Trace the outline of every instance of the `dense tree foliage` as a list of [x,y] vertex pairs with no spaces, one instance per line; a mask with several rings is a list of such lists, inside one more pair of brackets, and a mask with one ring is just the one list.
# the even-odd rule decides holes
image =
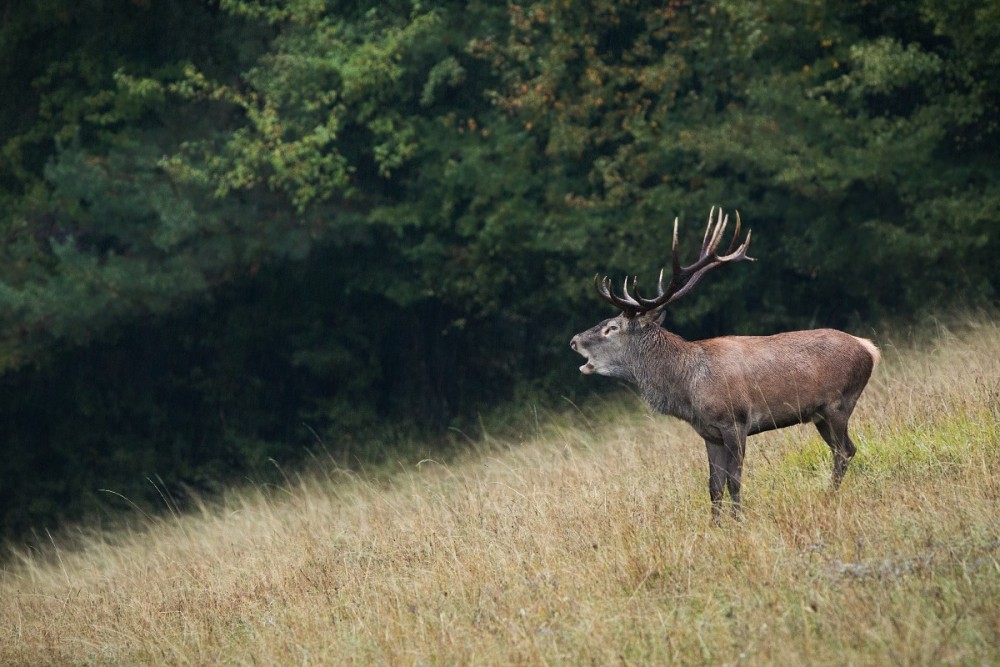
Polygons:
[[295,0],[8,2],[1,4],[0,137],[0,362],[5,465],[0,471],[0,528],[7,533],[82,514],[125,495],[138,504],[158,499],[159,489],[203,488],[301,455],[317,435],[335,457],[375,456],[409,428],[441,428],[519,395],[558,396],[580,391],[565,341],[604,312],[589,283],[595,272],[636,273],[647,283],[666,259],[669,223],[679,215],[690,243],[712,204],[738,209],[754,231],[757,264],[715,276],[671,315],[672,324],[691,336],[823,324],[850,326],[954,303],[996,301],[1000,287],[1000,163],[996,162],[1000,89],[1000,5],[980,2],[863,0],[543,1],[533,3]]

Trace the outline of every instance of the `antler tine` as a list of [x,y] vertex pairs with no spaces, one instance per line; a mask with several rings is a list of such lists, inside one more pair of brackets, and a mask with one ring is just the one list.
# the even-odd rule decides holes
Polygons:
[[752,230],[748,230],[747,235],[742,244],[737,245],[739,241],[739,235],[741,227],[741,222],[739,213],[737,209],[736,214],[736,223],[733,238],[723,256],[717,256],[718,262],[728,262],[743,259],[750,261],[757,261],[745,254],[749,246]]
[[[638,292],[634,298],[629,292],[628,285],[628,278],[626,277],[623,282],[623,286],[622,290],[624,299],[625,302],[639,310],[644,310],[642,305],[638,300],[637,302]],[[637,276],[633,276],[632,281],[632,288],[635,292],[637,281]]]
[[736,217],[733,238],[728,247],[725,253],[727,255],[732,254],[736,248],[739,238],[741,227],[741,221],[739,212],[737,209],[734,216]]
[[713,223],[712,216],[714,215],[710,214],[708,223],[699,255],[699,260],[709,254],[714,252],[721,240],[728,222],[728,215],[724,215],[723,211],[720,206],[717,218]]
[[628,280],[627,276],[624,282],[623,289],[624,298],[616,296],[613,292],[613,285],[611,280],[607,275],[601,281],[600,274],[596,274],[594,280],[595,286],[600,296],[606,301],[612,305],[622,310],[630,317],[643,310],[643,306],[628,294],[627,285]]
[[[710,211],[706,228],[703,238],[700,254],[700,256],[704,256],[710,243],[710,236],[714,236],[713,231],[713,219],[715,211],[715,207],[713,206]],[[720,207],[719,215],[722,216],[722,211]]]
[[[678,249],[678,230],[679,218],[675,217],[673,232],[672,251],[672,258],[671,262],[672,266],[672,271],[674,275],[678,274],[680,272],[681,268]],[[662,269],[661,271],[661,279],[662,277]]]
[[608,276],[604,276],[602,280],[599,273],[594,276],[594,284],[600,296],[613,305],[616,305],[614,296],[610,290],[610,280]]
[[642,312],[647,312],[655,308],[659,305],[659,300],[664,296],[664,286],[663,281],[664,269],[661,269],[657,283],[657,296],[652,299],[643,298],[639,293],[636,286],[636,281],[633,281],[633,286],[634,298],[642,308]]
[[[744,242],[737,248],[728,254],[718,257],[718,261],[721,263],[729,262],[739,260],[756,261],[756,258],[753,258],[746,255],[749,246],[752,230],[749,230]],[[735,245],[735,242],[730,245]]]
[[751,261],[755,261],[755,258],[748,257],[745,253],[749,246],[752,230],[748,230],[747,235],[742,244],[738,245],[741,226],[740,214],[736,210],[736,222],[733,237],[724,255],[718,258],[722,261],[732,261],[739,257]]

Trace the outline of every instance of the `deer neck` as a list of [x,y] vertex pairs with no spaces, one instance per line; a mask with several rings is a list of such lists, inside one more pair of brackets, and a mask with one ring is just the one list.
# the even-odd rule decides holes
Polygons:
[[633,366],[634,380],[644,401],[656,412],[690,420],[693,416],[692,385],[698,373],[702,351],[699,346],[661,328],[657,328],[644,337],[642,348]]

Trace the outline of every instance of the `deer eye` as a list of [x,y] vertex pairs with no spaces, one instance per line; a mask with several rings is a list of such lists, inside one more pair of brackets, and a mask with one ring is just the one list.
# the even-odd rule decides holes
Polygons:
[[602,333],[606,336],[610,335],[612,332],[616,332],[619,330],[619,326],[616,324],[608,324]]

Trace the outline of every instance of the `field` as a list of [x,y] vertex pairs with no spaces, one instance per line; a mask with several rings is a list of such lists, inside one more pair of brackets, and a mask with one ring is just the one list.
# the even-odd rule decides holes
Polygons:
[[974,665],[1000,664],[1000,323],[980,316],[897,345],[883,339],[883,358],[851,424],[860,450],[839,493],[829,492],[830,454],[812,426],[790,428],[750,439],[744,485],[745,518],[710,524],[705,452],[687,424],[651,415],[629,394],[548,415],[525,416],[526,436],[507,440],[487,437],[447,461],[407,460],[387,468],[358,473],[326,463],[274,490],[248,487],[197,514],[154,520],[140,530],[57,537],[45,553],[15,551],[0,575],[0,665],[78,664],[501,665],[515,664]]

